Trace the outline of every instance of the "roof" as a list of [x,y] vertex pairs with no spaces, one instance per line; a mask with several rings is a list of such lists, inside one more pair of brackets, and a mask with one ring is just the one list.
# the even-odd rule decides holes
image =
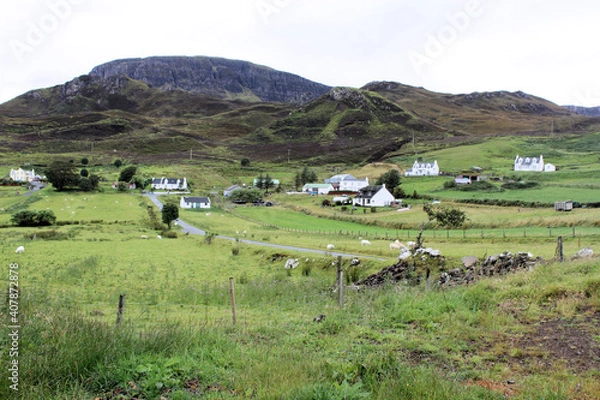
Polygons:
[[370,185],[360,189],[356,198],[371,198],[385,186],[381,185]]
[[238,185],[233,185],[225,189],[225,191],[232,191],[237,189],[241,189],[242,187]]
[[320,188],[330,188],[331,186],[331,184],[327,183],[308,183],[303,186],[303,187]]
[[210,199],[207,197],[183,197],[183,201],[186,203],[210,203]]
[[356,179],[355,177],[349,174],[337,174],[339,175],[334,175],[334,176],[330,178],[325,180],[326,183],[337,183],[343,180]]

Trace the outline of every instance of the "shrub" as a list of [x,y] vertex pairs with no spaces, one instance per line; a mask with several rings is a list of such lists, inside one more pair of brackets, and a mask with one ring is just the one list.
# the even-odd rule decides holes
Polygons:
[[54,214],[51,210],[44,210],[37,212],[32,211],[28,210],[24,210],[16,213],[11,217],[11,222],[16,225],[26,227],[47,226],[52,225],[56,222],[56,218]]

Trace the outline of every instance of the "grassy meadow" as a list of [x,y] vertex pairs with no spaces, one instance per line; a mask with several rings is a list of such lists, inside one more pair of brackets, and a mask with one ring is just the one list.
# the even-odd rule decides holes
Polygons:
[[[25,197],[23,188],[0,187],[0,282],[6,289],[18,274],[18,315],[8,293],[0,308],[1,331],[10,333],[11,317],[19,317],[19,392],[10,389],[8,365],[16,358],[3,350],[0,398],[14,399],[298,399],[600,399],[600,263],[597,259],[569,260],[582,247],[597,249],[600,242],[600,209],[588,207],[561,214],[548,207],[504,207],[454,202],[465,197],[553,202],[567,198],[582,202],[596,202],[599,187],[593,137],[580,146],[570,138],[493,138],[456,149],[441,148],[425,155],[451,172],[477,165],[496,175],[511,175],[512,157],[524,146],[560,167],[556,173],[527,175],[524,179],[539,182],[538,188],[487,192],[462,192],[442,189],[447,178],[402,178],[403,189],[441,200],[441,205],[459,208],[468,216],[463,230],[430,227],[423,232],[424,246],[439,249],[446,258],[445,270],[461,267],[461,257],[473,255],[482,258],[503,252],[529,252],[544,259],[529,271],[480,279],[467,286],[443,288],[405,281],[359,291],[344,290],[342,305],[335,287],[337,257],[325,252],[327,244],[334,244],[334,251],[360,258],[360,266],[351,266],[350,257],[343,258],[344,281],[350,284],[397,262],[397,252],[389,249],[391,240],[414,241],[426,219],[422,199],[404,198],[410,209],[344,210],[339,207],[322,207],[323,196],[270,194],[274,207],[236,206],[223,201],[222,190],[232,184],[248,184],[260,173],[268,173],[289,187],[300,164],[258,164],[248,168],[221,162],[139,165],[142,176],[187,176],[193,195],[212,197],[212,210],[180,210],[181,220],[228,239],[183,234],[176,226],[177,238],[168,238],[152,218],[161,214],[139,191],[120,193],[110,187],[120,171],[109,164],[114,157],[93,159],[89,170],[104,177],[100,193],[58,192],[49,187]],[[374,181],[391,167],[409,168],[415,157],[401,153],[390,163],[345,166],[315,166],[320,180],[342,171]],[[10,226],[11,214],[21,210],[53,210],[59,222],[54,227],[24,228]],[[566,262],[556,261],[557,237],[562,236]],[[123,321],[116,326],[118,298],[125,294]],[[289,258],[298,258],[299,267],[287,270],[283,267]],[[4,350],[15,344],[3,332],[0,343]],[[246,241],[292,246],[288,248],[263,247]],[[230,281],[235,299],[235,323],[232,309]],[[178,202],[180,197],[173,195],[160,200]],[[368,239],[372,245],[361,246],[360,238]],[[469,165],[464,165],[464,154],[470,154]],[[302,252],[300,247],[323,252]],[[434,283],[442,272],[434,270]],[[313,319],[324,314],[322,323]]]

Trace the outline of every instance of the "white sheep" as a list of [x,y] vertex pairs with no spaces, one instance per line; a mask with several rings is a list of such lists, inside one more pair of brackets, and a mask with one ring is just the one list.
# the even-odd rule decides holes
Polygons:
[[332,244],[327,244],[326,248],[328,249],[326,250],[331,250],[335,249],[335,246]]
[[161,240],[162,238],[162,236],[161,235],[157,235],[157,239]]
[[285,265],[284,268],[287,269],[293,269],[297,267],[298,267],[299,263],[298,259],[291,258],[287,260]]
[[361,240],[361,245],[371,245],[371,242],[368,240],[365,239]]
[[397,239],[389,245],[390,250],[401,250],[404,248],[406,248],[406,246]]
[[14,251],[17,253],[23,253],[25,251],[24,246],[20,246]]
[[409,249],[414,249],[416,246],[416,242],[412,241],[408,241],[406,244]]
[[148,236],[146,235],[141,235],[141,237],[139,238],[144,239],[148,239]]

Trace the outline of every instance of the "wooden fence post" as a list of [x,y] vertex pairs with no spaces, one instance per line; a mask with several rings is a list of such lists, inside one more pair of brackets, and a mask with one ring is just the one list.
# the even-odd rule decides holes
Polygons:
[[343,279],[342,260],[342,256],[338,256],[337,261],[337,266],[336,270],[337,276],[337,281],[338,287],[337,285],[338,293],[338,305],[343,308]]
[[234,286],[234,278],[230,276],[229,281],[229,289],[231,302],[232,312],[232,317],[233,325],[237,324],[236,323],[236,307],[235,303]]
[[120,323],[121,323],[124,310],[125,298],[125,294],[120,294],[119,298],[118,311],[117,316],[116,325],[120,325]]
[[558,253],[558,257],[560,262],[564,262],[563,242],[562,237],[562,236],[559,236],[558,239],[558,249],[557,247]]

